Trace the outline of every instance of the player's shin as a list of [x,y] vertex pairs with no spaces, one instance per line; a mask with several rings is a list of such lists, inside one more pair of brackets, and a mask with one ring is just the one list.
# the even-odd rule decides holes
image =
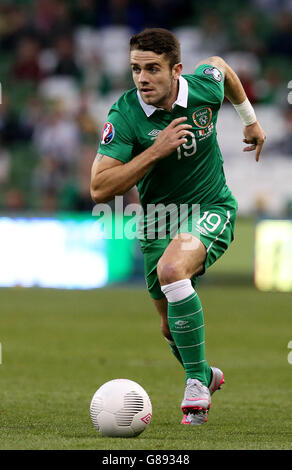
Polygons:
[[170,330],[175,344],[179,351],[186,374],[186,379],[193,378],[200,380],[204,385],[209,386],[211,375],[211,371],[206,361],[205,352],[205,336],[204,319],[202,307],[200,300],[189,279],[184,279],[161,287],[168,301],[168,321]]
[[183,364],[182,359],[178,349],[174,341],[172,341],[165,337],[165,338],[168,343],[170,347],[171,351],[176,358],[180,363],[182,366]]

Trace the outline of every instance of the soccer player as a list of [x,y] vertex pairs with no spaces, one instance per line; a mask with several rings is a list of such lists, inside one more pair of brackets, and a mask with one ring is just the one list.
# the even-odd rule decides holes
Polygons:
[[[178,228],[174,237],[173,226],[166,217],[164,237],[158,229],[150,237],[147,230],[141,238],[141,245],[144,256],[146,282],[148,290],[161,317],[161,330],[175,356],[184,367],[186,380],[184,396],[181,406],[183,414],[182,424],[198,425],[207,421],[212,395],[224,382],[223,372],[219,369],[208,365],[205,354],[204,316],[199,296],[195,289],[197,278],[223,254],[233,240],[237,208],[237,203],[226,183],[223,168],[223,161],[216,137],[216,122],[219,109],[225,96],[232,104],[242,118],[245,147],[244,151],[255,151],[255,158],[258,162],[265,139],[265,134],[260,125],[238,77],[229,65],[220,57],[209,57],[195,66],[192,74],[182,75],[182,65],[180,59],[180,45],[176,37],[168,30],[154,28],[145,30],[130,39],[130,61],[135,87],[123,94],[110,110],[103,132],[97,155],[92,167],[91,196],[96,203],[106,202],[118,195],[123,195],[136,184],[145,218],[145,226],[160,222],[158,214],[147,214],[147,208],[159,205],[171,209],[187,204],[187,215],[179,219]],[[197,204],[200,209],[199,217],[194,217],[193,207]]]

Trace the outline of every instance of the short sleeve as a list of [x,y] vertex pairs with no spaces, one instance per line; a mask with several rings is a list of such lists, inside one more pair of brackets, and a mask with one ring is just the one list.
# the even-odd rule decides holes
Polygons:
[[120,111],[112,108],[109,113],[107,118],[107,122],[104,124],[98,149],[98,153],[106,155],[126,163],[132,159],[132,155],[134,140],[131,129],[127,121]]
[[203,64],[198,66],[194,72],[194,77],[200,80],[201,84],[204,85],[207,94],[211,95],[214,99],[215,96],[220,103],[220,105],[223,101],[224,97],[224,79],[221,71],[217,68],[209,64]]

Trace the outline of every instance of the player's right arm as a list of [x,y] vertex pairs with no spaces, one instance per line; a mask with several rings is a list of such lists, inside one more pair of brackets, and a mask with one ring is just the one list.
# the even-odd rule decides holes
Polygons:
[[90,191],[92,199],[96,203],[102,203],[110,201],[117,195],[123,195],[137,183],[153,166],[157,161],[168,156],[182,144],[187,143],[186,135],[190,135],[190,131],[191,125],[184,123],[187,117],[181,117],[174,120],[162,131],[158,135],[154,143],[148,149],[136,156],[126,163],[112,157],[98,153],[92,166]]
[[[236,107],[244,105],[248,100],[242,84],[239,78],[233,69],[227,64],[223,58],[217,56],[213,56],[199,62],[196,66],[207,64],[213,65],[215,67],[221,72],[224,80],[224,96]],[[266,138],[266,136],[257,119],[254,123],[244,125],[243,131],[245,138],[243,141],[249,145],[242,150],[244,151],[256,151],[255,156],[256,161],[259,161],[261,151]]]
[[104,203],[110,201],[117,195],[123,195],[137,183],[151,168],[156,161],[155,154],[152,152],[147,151],[139,155],[128,163],[125,163],[109,156],[98,153],[93,163],[91,174],[91,180],[90,191],[92,199],[96,203]]

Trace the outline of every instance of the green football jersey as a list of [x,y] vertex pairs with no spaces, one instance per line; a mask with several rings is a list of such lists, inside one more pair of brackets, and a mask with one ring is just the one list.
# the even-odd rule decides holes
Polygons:
[[103,132],[98,152],[127,163],[152,145],[159,132],[171,123],[175,119],[187,115],[187,123],[192,125],[192,137],[188,137],[188,142],[177,148],[173,153],[157,162],[137,184],[141,204],[144,212],[149,204],[199,204],[203,205],[216,202],[218,195],[226,183],[223,168],[223,161],[216,135],[216,125],[218,112],[224,98],[224,82],[221,72],[210,64],[199,65],[193,74],[181,75],[179,82],[179,94],[171,112],[145,104],[136,88],[130,90],[123,94],[110,110]]

